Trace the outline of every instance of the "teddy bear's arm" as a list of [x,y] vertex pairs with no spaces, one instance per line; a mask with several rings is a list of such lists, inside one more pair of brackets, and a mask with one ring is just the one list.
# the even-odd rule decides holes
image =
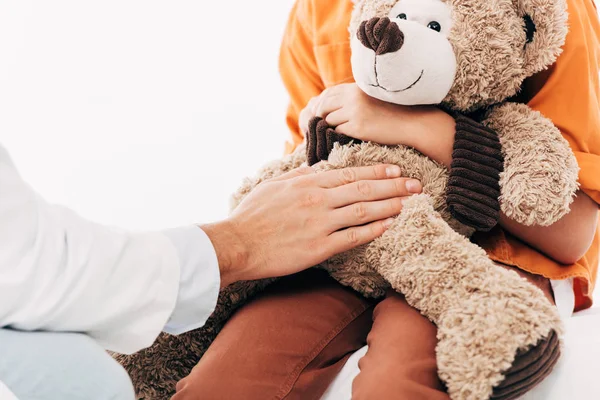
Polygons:
[[325,120],[319,117],[315,117],[309,121],[309,130],[307,134],[306,149],[308,166],[311,166],[321,161],[327,160],[329,155],[333,148],[335,143],[339,143],[341,145],[345,145],[351,143],[361,143],[361,141],[342,134],[337,133],[333,128],[329,126]]
[[513,103],[505,103],[490,110],[482,123],[498,133],[504,158],[504,171],[500,175],[500,186],[501,190],[500,203],[502,212],[508,217],[522,224],[547,226],[552,224],[568,213],[575,194],[579,187],[578,178],[579,167],[569,144],[551,121],[538,112],[523,104]]

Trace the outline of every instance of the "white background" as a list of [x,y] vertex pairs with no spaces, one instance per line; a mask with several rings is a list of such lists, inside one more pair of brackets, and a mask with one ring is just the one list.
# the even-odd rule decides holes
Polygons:
[[192,0],[0,0],[0,142],[8,148],[25,178],[49,200],[70,206],[86,217],[104,223],[135,229],[157,229],[191,223],[209,222],[226,216],[229,196],[245,176],[254,174],[262,163],[282,155],[284,141],[290,136],[283,121],[288,98],[279,79],[277,61],[280,40],[293,0],[261,1],[235,0],[224,1]]
[[293,1],[119,0],[88,1],[78,0],[0,0],[0,142],[8,149],[25,179],[49,200],[70,206],[86,217],[103,223],[135,229],[157,229],[199,222],[209,222],[227,215],[229,197],[245,176],[254,174],[265,161],[281,156],[288,133],[285,123],[287,96],[278,74],[278,54],[281,37]]

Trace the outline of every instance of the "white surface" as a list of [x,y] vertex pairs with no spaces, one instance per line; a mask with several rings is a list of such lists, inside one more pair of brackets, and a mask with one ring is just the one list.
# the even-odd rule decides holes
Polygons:
[[278,75],[278,49],[292,0],[270,2],[260,5],[245,0],[215,1],[179,0],[107,0],[98,2],[74,0],[1,0],[0,5],[0,140],[8,149],[26,180],[51,201],[67,205],[87,217],[99,222],[137,229],[158,229],[196,222],[207,222],[226,216],[229,196],[246,175],[254,174],[263,163],[282,154],[288,134],[284,118],[288,99]]
[[0,399],[5,400],[18,400],[14,394],[8,389],[8,387],[0,381]]

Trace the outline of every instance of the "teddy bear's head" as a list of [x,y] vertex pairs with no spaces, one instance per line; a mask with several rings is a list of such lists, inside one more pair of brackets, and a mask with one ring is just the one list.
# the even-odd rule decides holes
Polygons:
[[350,28],[353,72],[357,84],[369,95],[384,101],[405,105],[442,104],[457,111],[471,111],[500,102],[516,94],[526,78],[550,66],[556,59],[565,40],[567,29],[566,1],[562,0],[355,0],[355,7]]

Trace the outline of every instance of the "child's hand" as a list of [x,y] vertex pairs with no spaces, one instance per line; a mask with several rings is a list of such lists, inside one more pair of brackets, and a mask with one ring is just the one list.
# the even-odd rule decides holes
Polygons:
[[414,118],[415,110],[411,107],[401,106],[381,101],[365,94],[356,83],[339,85],[326,89],[315,101],[311,100],[312,112],[313,116],[324,118],[329,125],[335,127],[337,132],[357,139],[390,145],[405,144],[403,132],[409,119]]
[[371,141],[386,145],[404,145],[412,147],[431,158],[447,166],[451,164],[455,130],[455,119],[435,106],[405,106],[384,102],[368,96],[354,83],[335,86],[327,89],[315,100],[313,99],[307,108],[306,115],[322,117],[331,126],[336,128],[336,132],[365,141]]
[[319,100],[319,96],[315,96],[310,100],[305,108],[300,112],[299,119],[299,127],[302,134],[306,136],[309,129],[309,123],[311,119],[315,117],[314,111],[315,107]]

